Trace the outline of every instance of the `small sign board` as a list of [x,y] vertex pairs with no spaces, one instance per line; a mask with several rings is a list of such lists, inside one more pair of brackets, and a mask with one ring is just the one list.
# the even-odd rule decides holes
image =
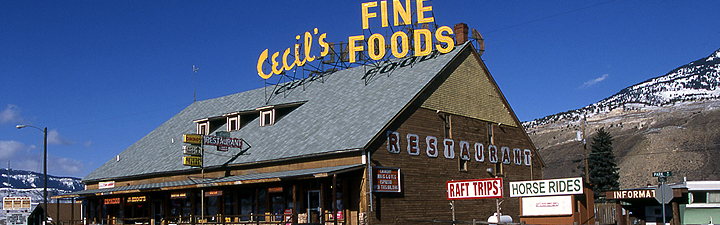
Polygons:
[[114,188],[115,186],[115,181],[106,181],[104,182],[99,182],[98,185],[98,189]]
[[653,177],[667,177],[672,176],[672,171],[667,171],[663,172],[653,172]]
[[9,225],[26,225],[27,223],[27,219],[29,215],[29,213],[14,213],[12,214],[7,216],[7,221],[5,222]]
[[538,216],[569,215],[573,214],[572,200],[572,196],[568,195],[561,196],[554,196],[532,197],[523,197],[521,201],[522,203],[522,216]]
[[3,210],[29,210],[31,207],[31,198],[29,197],[4,197],[3,200]]
[[182,199],[187,198],[187,193],[185,192],[174,192],[173,194],[172,192],[170,198],[173,199]]
[[187,166],[200,167],[202,166],[202,157],[192,156],[184,156],[183,159],[183,165]]
[[184,143],[195,144],[202,144],[203,140],[203,135],[197,134],[184,134],[183,137],[183,141]]
[[120,199],[119,197],[117,198],[112,198],[104,199],[103,203],[106,205],[109,205],[120,204]]
[[489,178],[485,179],[465,180],[451,181],[447,181],[446,184],[447,200],[467,199],[499,198],[503,198],[503,183],[502,178]]
[[202,153],[202,147],[197,145],[186,145],[184,146],[183,147],[183,154],[188,155],[196,156],[200,156]]
[[128,197],[127,200],[128,203],[132,203],[145,202],[146,200],[146,196],[131,196],[133,197]]
[[373,192],[387,192],[398,193],[402,192],[400,180],[400,168],[378,167],[372,167],[372,172]]

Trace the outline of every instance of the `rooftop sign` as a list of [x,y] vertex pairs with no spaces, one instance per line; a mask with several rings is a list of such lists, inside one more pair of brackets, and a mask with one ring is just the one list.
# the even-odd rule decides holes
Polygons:
[[[369,36],[361,35],[349,36],[347,46],[340,46],[347,54],[347,61],[354,64],[358,59],[359,51],[373,60],[380,60],[391,54],[396,58],[403,58],[409,54],[412,46],[413,56],[425,56],[431,54],[435,48],[439,53],[448,53],[454,48],[453,31],[449,26],[436,27],[434,33],[427,28],[413,29],[408,37],[407,31],[399,30],[392,34],[389,39],[378,33]],[[319,33],[319,29],[315,28],[311,31],[307,31],[302,35],[295,35],[297,44],[282,51],[282,57],[280,51],[275,52],[270,55],[269,49],[265,49],[259,56],[257,64],[257,72],[260,77],[267,80],[274,75],[282,74],[286,71],[290,71],[295,67],[301,67],[310,62],[328,55],[331,49],[330,43],[326,42],[327,33]],[[432,6],[426,5],[426,0],[416,0],[414,5],[410,0],[393,0],[391,5],[393,21],[393,26],[402,26],[416,24],[425,24],[434,22],[432,15]],[[381,27],[385,28],[390,26],[389,22],[388,1],[376,1],[372,2],[361,3],[361,17],[363,30],[369,29],[371,20],[379,20]],[[311,54],[316,39],[317,47],[321,48],[319,55]],[[270,68],[262,67],[265,62],[270,63]],[[413,15],[418,18],[413,22]],[[287,59],[292,55],[294,59]]]

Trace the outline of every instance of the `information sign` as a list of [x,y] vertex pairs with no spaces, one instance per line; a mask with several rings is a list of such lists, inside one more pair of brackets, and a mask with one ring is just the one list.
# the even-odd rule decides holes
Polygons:
[[502,178],[489,178],[487,179],[465,180],[454,181],[450,181],[446,182],[447,200],[466,199],[496,198],[503,198],[503,183]]

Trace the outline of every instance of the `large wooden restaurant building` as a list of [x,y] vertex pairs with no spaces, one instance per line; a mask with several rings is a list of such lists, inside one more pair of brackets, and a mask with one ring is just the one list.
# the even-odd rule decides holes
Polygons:
[[[87,189],[54,198],[74,198],[83,200],[83,220],[94,224],[199,224],[402,224],[434,220],[485,220],[498,211],[519,219],[520,199],[508,197],[507,182],[540,179],[543,164],[534,146],[473,45],[469,42],[467,24],[457,24],[454,29],[455,44],[447,54],[434,50],[428,55],[391,59],[380,65],[367,65],[315,74],[303,79],[193,103],[84,178]],[[487,197],[456,199],[469,191],[481,191]],[[470,185],[448,185],[449,181],[478,180]],[[502,200],[499,210],[494,195]],[[189,166],[197,163],[202,163],[202,168]],[[199,153],[203,155],[201,160],[192,155]],[[204,144],[198,148],[193,142]]]

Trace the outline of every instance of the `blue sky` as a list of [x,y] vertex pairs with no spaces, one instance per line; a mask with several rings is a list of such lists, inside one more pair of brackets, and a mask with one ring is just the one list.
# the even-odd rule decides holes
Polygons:
[[[197,100],[203,100],[262,87],[263,83],[255,68],[259,54],[265,49],[274,52],[293,46],[296,36],[317,27],[332,42],[347,41],[348,36],[362,35],[361,15],[361,1],[0,1],[0,166],[10,163],[11,168],[42,171],[42,133],[31,128],[16,130],[15,124],[28,124],[49,130],[49,174],[83,177],[110,159],[193,102],[194,78],[193,65],[199,68],[197,75]],[[479,31],[485,39],[486,50],[482,58],[519,118],[524,121],[585,106],[609,96],[626,87],[660,75],[688,62],[707,56],[720,47],[719,1],[435,1],[425,3],[431,5],[436,24],[450,26],[462,22]]]

